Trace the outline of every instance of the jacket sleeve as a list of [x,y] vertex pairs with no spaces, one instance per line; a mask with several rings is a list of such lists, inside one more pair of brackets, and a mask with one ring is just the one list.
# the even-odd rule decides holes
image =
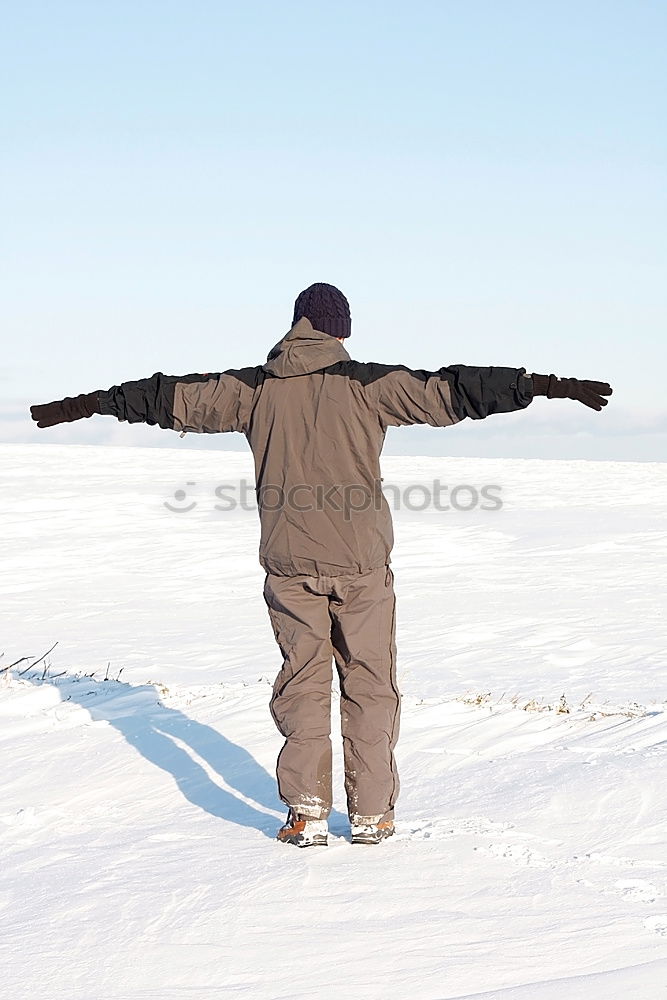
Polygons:
[[251,410],[255,387],[262,376],[259,367],[211,374],[193,374],[181,376],[170,376],[157,372],[149,378],[125,382],[98,393],[99,412],[130,423],[145,423],[180,432],[213,433],[232,431],[245,431]]
[[426,424],[437,427],[452,425],[466,418],[481,419],[491,415],[525,408],[533,399],[532,380],[523,368],[486,367],[482,368],[462,365],[447,366],[436,371],[414,370],[399,366],[368,365],[367,388],[382,423],[387,426]]

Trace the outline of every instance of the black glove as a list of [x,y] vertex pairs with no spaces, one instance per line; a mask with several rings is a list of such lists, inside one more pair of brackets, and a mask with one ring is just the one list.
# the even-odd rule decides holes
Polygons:
[[98,391],[88,393],[45,404],[33,405],[30,408],[32,419],[37,422],[37,426],[41,428],[51,427],[64,422],[70,422],[100,413],[98,398]]
[[604,397],[611,395],[613,390],[608,383],[570,378],[566,379],[561,379],[552,374],[548,376],[537,374],[532,374],[534,395],[543,395],[549,398],[567,398],[578,401],[600,412],[609,401]]

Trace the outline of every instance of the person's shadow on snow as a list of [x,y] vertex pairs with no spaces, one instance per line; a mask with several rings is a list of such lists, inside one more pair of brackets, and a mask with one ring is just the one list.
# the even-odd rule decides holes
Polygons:
[[[276,781],[245,749],[229,740],[218,730],[188,718],[183,712],[163,705],[153,684],[133,686],[125,682],[87,678],[55,677],[36,673],[22,677],[37,686],[49,684],[58,688],[63,702],[72,701],[84,707],[94,721],[106,721],[120,732],[129,744],[150,762],[172,776],[182,794],[192,803],[212,815],[244,827],[255,828],[268,837],[274,838],[278,822],[277,813],[287,809],[278,797]],[[223,788],[209,776],[205,767],[196,758],[200,759],[231,788],[237,791],[241,797]],[[342,814],[333,812],[329,820],[344,821]],[[272,810],[274,815],[264,811],[256,805]],[[255,805],[243,800],[250,799]]]

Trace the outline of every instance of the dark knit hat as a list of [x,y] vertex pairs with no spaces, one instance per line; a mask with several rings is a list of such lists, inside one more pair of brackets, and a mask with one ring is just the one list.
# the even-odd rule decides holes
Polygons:
[[299,294],[295,302],[293,325],[301,318],[306,317],[312,324],[314,328],[337,338],[342,337],[349,337],[351,333],[351,321],[349,303],[341,291],[332,285],[324,283],[314,283]]

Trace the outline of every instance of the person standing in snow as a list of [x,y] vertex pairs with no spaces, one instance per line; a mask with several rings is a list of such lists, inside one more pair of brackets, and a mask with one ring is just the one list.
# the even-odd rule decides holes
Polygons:
[[236,431],[246,435],[254,457],[261,532],[259,560],[266,573],[264,598],[283,661],[271,697],[271,714],[285,742],[277,761],[278,790],[290,812],[277,840],[301,847],[327,844],[327,819],[332,808],[331,691],[333,657],[338,672],[346,793],[353,843],[376,844],[394,833],[394,809],[400,786],[394,755],[399,730],[400,698],[396,680],[395,601],[390,557],[393,541],[391,514],[382,492],[379,460],[387,427],[420,424],[442,427],[528,407],[535,395],[576,400],[599,412],[613,391],[607,383],[529,374],[523,368],[448,366],[435,371],[353,361],[343,345],[352,332],[348,299],[335,286],[316,282],[296,298],[292,325],[261,365],[218,373],[152,377],[29,408],[41,428],[102,413],[130,423],[144,422],[180,432],[213,433]]

